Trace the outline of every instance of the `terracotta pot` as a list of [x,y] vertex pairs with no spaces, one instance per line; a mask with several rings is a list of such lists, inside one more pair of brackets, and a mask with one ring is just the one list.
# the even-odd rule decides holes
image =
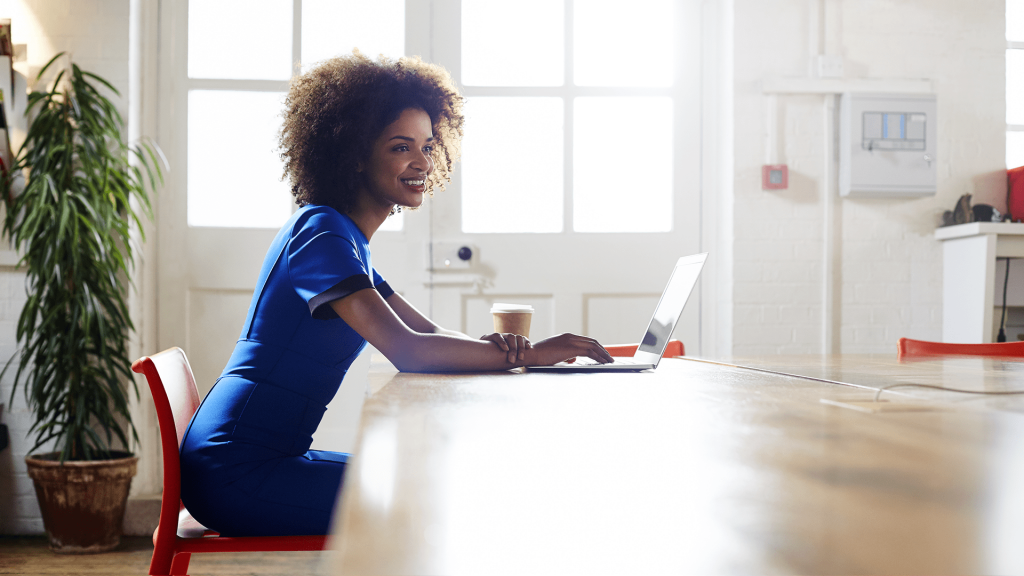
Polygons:
[[25,457],[28,473],[33,480],[45,528],[49,537],[50,547],[54,552],[75,554],[103,552],[116,548],[120,542],[124,514],[131,480],[136,473],[137,457],[125,452],[111,452],[112,460],[58,462],[59,453],[51,453]]

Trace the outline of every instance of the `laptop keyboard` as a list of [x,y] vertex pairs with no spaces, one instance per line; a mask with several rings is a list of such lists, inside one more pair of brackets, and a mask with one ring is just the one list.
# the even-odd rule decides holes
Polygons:
[[[588,357],[581,356],[576,358],[575,364],[583,366],[584,365],[597,365],[602,364]],[[626,358],[618,357],[614,359],[614,364],[639,364],[631,358]]]

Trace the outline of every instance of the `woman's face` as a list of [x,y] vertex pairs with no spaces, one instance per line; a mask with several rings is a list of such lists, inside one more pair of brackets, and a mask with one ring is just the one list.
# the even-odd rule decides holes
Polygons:
[[427,176],[433,171],[434,165],[430,155],[433,148],[432,126],[429,115],[421,109],[405,109],[396,121],[386,127],[374,143],[369,161],[365,169],[367,189],[370,199],[383,205],[398,205],[408,207],[417,207],[422,204]]

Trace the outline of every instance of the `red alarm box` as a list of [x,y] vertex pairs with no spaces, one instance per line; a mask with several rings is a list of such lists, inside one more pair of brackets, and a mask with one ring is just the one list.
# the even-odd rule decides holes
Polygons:
[[1008,190],[1007,199],[1007,210],[1013,222],[1019,222],[1024,221],[1024,166],[1007,170],[1007,177]]
[[762,190],[779,190],[788,188],[788,170],[787,165],[762,165]]

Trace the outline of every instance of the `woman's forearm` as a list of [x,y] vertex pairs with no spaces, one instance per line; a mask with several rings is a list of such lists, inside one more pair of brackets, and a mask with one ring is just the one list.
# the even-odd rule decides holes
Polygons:
[[461,333],[445,333],[421,334],[410,335],[408,345],[395,346],[394,359],[389,355],[389,359],[399,370],[409,372],[480,371],[505,370],[526,365],[531,358],[528,349],[525,359],[509,362],[507,353],[496,346],[493,342],[473,339]]
[[470,340],[478,340],[463,333],[456,331],[447,329],[437,326],[433,333],[443,335]]
[[553,336],[527,346],[516,345],[515,350],[497,341],[472,339],[461,333],[438,333],[434,330],[421,329],[415,315],[411,315],[414,326],[406,324],[397,312],[372,289],[368,288],[329,303],[340,318],[387,357],[399,370],[413,372],[476,371],[503,370],[521,366],[548,365],[584,354],[599,362],[612,362],[611,357],[595,339],[567,333]]

